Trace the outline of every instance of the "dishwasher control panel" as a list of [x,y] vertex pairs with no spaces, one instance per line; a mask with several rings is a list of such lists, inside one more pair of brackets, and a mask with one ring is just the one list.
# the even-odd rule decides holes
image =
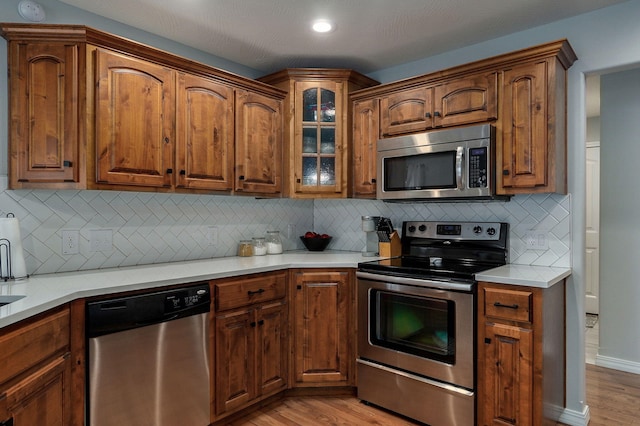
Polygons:
[[208,285],[207,287],[191,288],[180,291],[175,291],[165,297],[165,314],[169,314],[181,311],[185,309],[205,304],[209,304],[211,300]]

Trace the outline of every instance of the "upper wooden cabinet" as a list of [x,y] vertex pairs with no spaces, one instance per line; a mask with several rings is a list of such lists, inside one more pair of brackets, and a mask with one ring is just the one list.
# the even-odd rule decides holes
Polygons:
[[497,88],[497,72],[490,72],[453,79],[438,85],[413,88],[392,93],[380,98],[381,126],[381,136],[385,137],[422,131],[436,127],[452,126],[470,123],[490,121],[497,118],[498,103]]
[[96,169],[96,183],[149,186],[156,187],[171,187],[173,168],[173,148],[175,140],[175,72],[169,68],[104,50],[98,48],[95,53],[96,69],[96,107],[95,111],[96,129],[95,147],[97,160]]
[[562,57],[547,57],[528,63],[505,68],[503,72],[503,107],[501,112],[502,134],[501,149],[497,149],[497,186],[502,194],[510,194],[548,192],[567,193],[566,158],[566,59]]
[[233,187],[234,165],[234,92],[232,88],[208,78],[180,72],[177,83],[177,111],[175,152],[176,158],[175,182],[177,187],[209,190],[230,191]]
[[9,41],[10,99],[10,188],[124,189],[162,191],[216,191],[268,195],[281,193],[282,100],[286,94],[279,89],[112,35],[80,25],[17,24],[9,23],[0,25],[1,35]]
[[[9,40],[8,48],[9,68],[9,187],[14,189],[27,188],[36,188],[43,185],[58,189],[75,189],[83,187],[85,182],[83,157],[84,153],[78,141],[79,107],[79,74],[84,50],[82,44],[72,41],[51,42],[43,40],[31,42]],[[3,36],[7,37],[3,28]]]
[[[566,71],[577,58],[567,40],[560,40],[429,74],[356,91],[350,95],[354,111],[353,133],[354,137],[353,177],[355,197],[370,198],[375,196],[375,147],[377,139],[427,131],[434,128],[465,125],[482,122],[491,122],[496,128],[496,193],[502,195],[545,192],[566,193]],[[379,102],[379,123],[370,116]]]
[[430,87],[420,87],[422,88],[409,89],[387,95],[380,99],[381,127],[381,136],[385,137],[390,136],[421,131],[433,127],[433,89]]
[[291,198],[335,198],[346,197],[348,193],[349,148],[351,135],[351,113],[348,95],[351,91],[379,83],[353,71],[347,70],[319,69],[287,69],[258,79],[288,92],[285,102],[284,117],[285,127],[284,138],[284,195]]
[[353,107],[352,173],[353,179],[353,196],[357,198],[376,198],[376,169],[377,141],[380,127],[379,110],[379,101],[376,99],[367,99],[354,102]]
[[451,126],[482,122],[494,121],[498,115],[498,72],[484,72],[445,82],[434,87],[434,98],[435,102],[433,114],[434,127],[440,127]]
[[238,91],[236,95],[236,162],[235,191],[240,192],[270,194],[278,194],[282,192],[282,119],[281,114],[282,102],[262,95],[245,91]]

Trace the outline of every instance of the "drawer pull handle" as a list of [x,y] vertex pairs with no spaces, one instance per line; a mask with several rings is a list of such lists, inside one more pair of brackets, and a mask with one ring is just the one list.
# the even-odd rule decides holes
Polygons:
[[512,309],[518,309],[519,307],[519,305],[518,304],[506,305],[499,302],[495,302],[494,305],[496,307],[500,307]]
[[261,288],[256,291],[252,291],[250,290],[248,291],[248,295],[250,296],[263,293],[265,290]]

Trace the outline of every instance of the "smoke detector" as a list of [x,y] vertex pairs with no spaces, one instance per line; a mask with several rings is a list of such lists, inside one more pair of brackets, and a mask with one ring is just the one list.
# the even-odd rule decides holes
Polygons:
[[39,4],[31,0],[22,0],[18,5],[18,11],[21,17],[29,21],[34,22],[40,22],[44,21],[45,17],[45,12],[43,7]]

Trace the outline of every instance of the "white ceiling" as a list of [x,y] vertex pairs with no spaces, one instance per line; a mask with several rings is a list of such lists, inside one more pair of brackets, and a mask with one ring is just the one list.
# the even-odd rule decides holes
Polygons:
[[[409,62],[622,2],[626,0],[108,0],[60,0],[65,3],[207,52],[265,73],[296,67],[329,67],[354,69],[366,73]],[[335,21],[336,30],[327,34],[313,34],[310,30],[311,21],[318,17]]]

